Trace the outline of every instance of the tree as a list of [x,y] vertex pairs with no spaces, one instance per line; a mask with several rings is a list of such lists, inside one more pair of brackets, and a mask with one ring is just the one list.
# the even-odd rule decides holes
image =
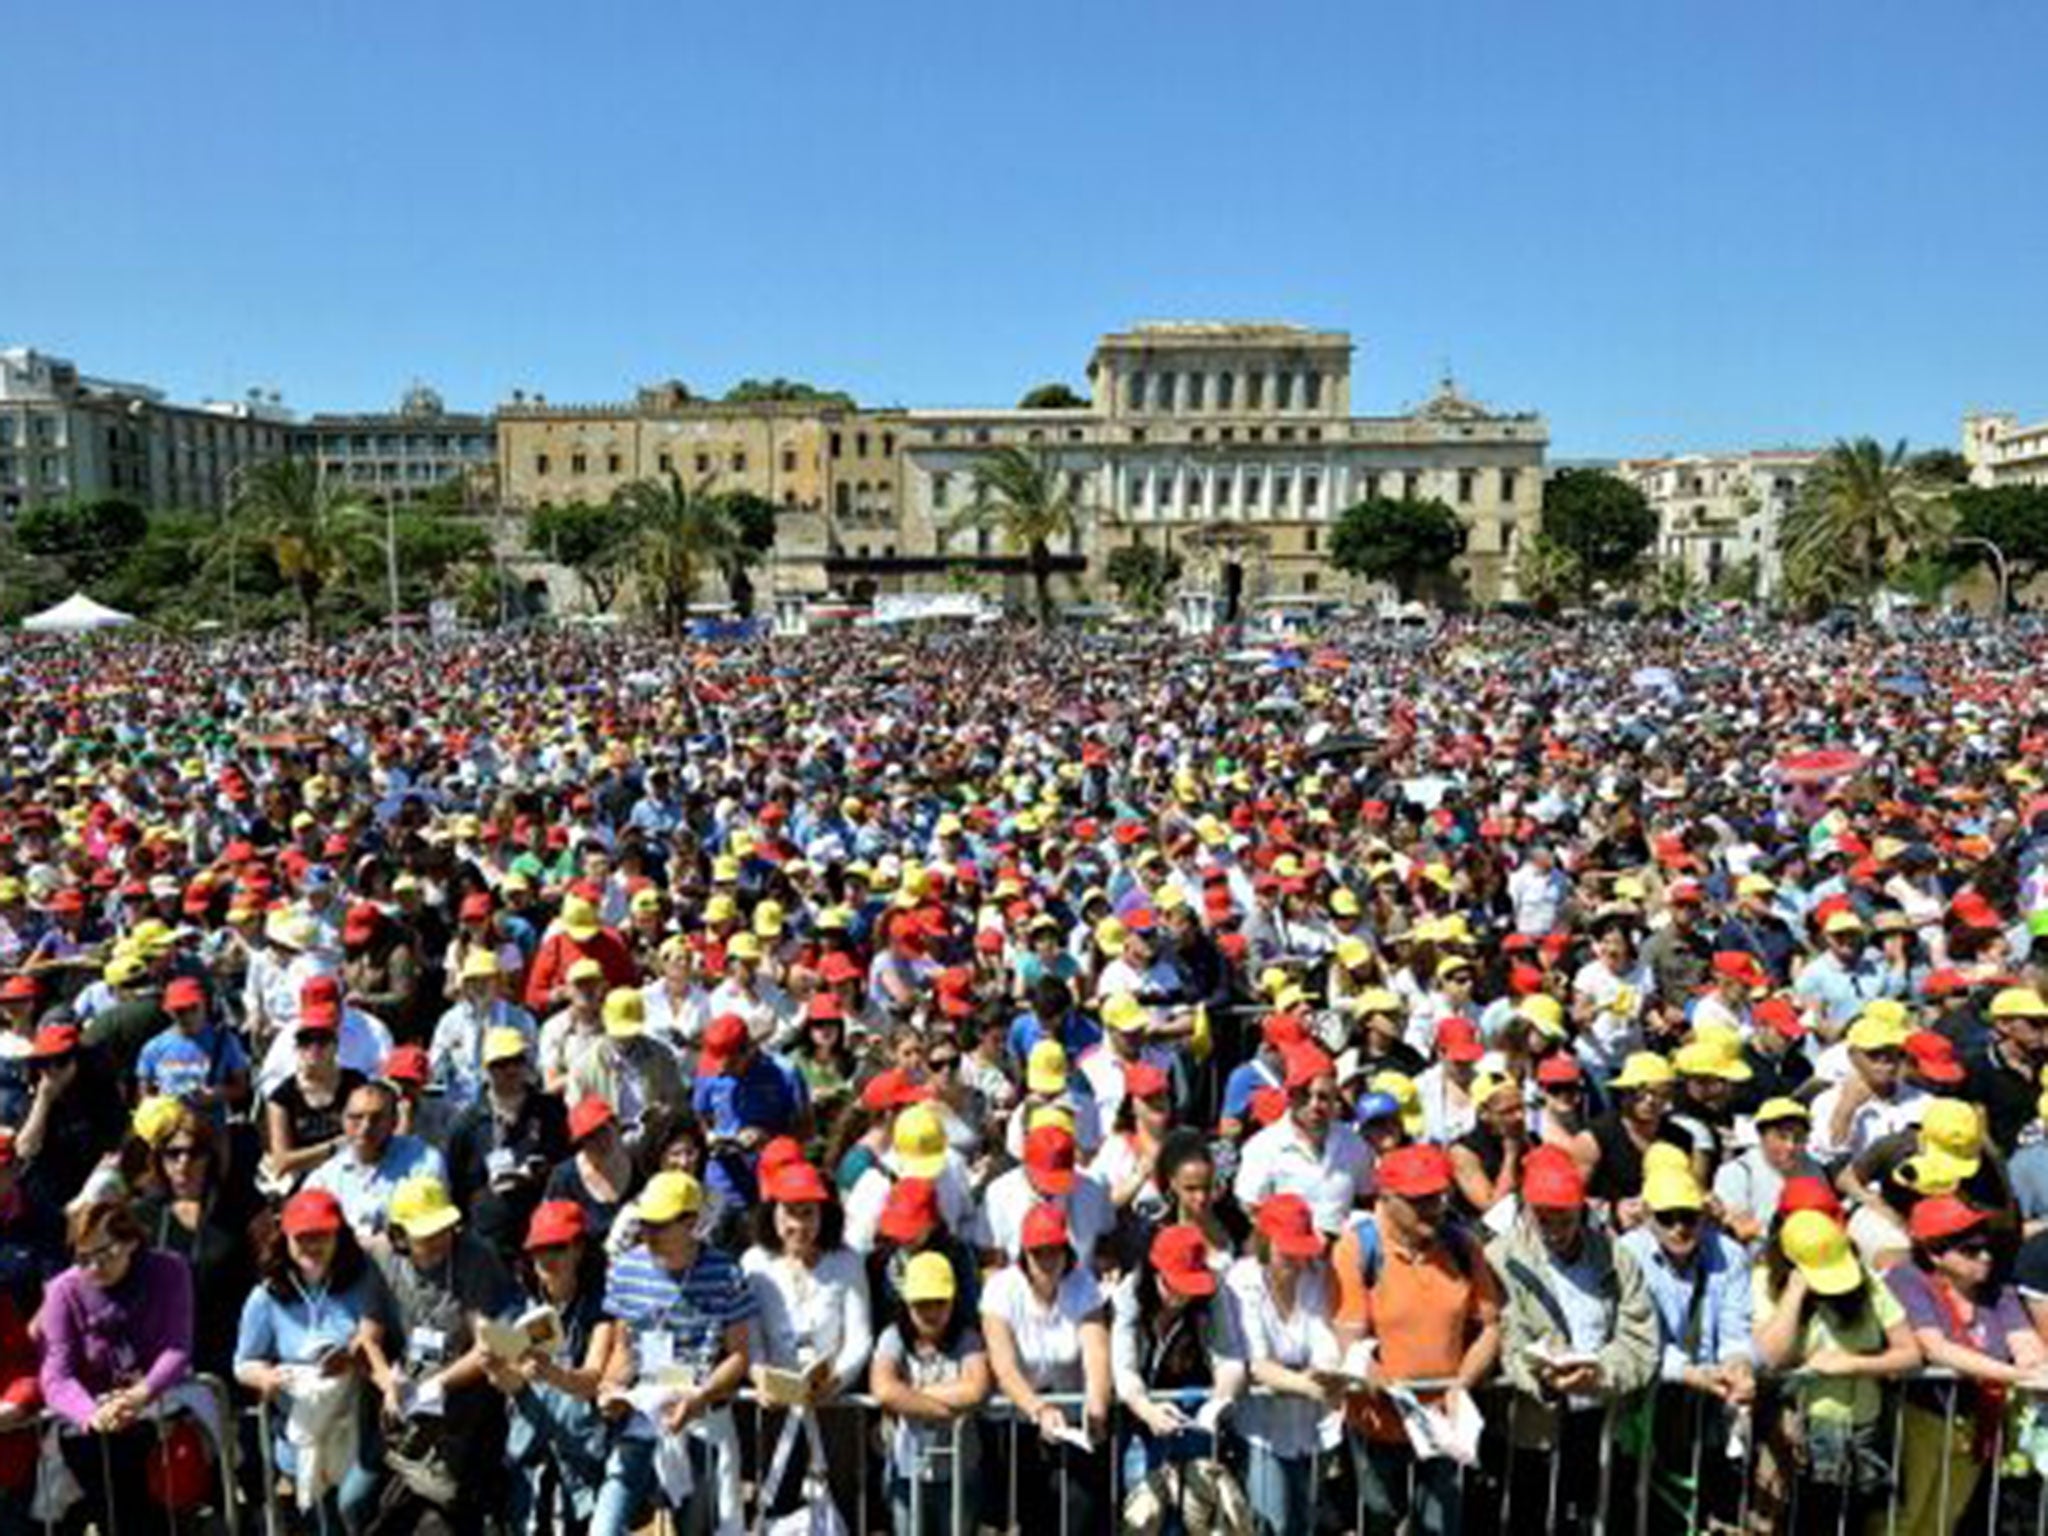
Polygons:
[[952,529],[987,528],[999,533],[1006,547],[1025,558],[1033,586],[1037,621],[1043,627],[1051,621],[1052,542],[1077,532],[1083,510],[1068,477],[1053,454],[1042,448],[1033,451],[1007,444],[978,459],[972,467],[972,498],[952,524]]
[[1963,454],[1953,449],[1941,448],[1925,450],[1913,455],[1910,461],[1913,468],[1920,477],[1929,483],[1962,486],[1969,484],[1969,465]]
[[727,391],[723,401],[733,404],[801,402],[855,409],[857,404],[851,395],[843,391],[820,389],[810,384],[778,377],[765,380],[744,378]]
[[1136,543],[1122,546],[1110,552],[1105,562],[1104,573],[1124,604],[1139,613],[1156,615],[1164,606],[1166,595],[1183,572],[1183,563],[1177,554],[1148,545]]
[[16,536],[23,552],[58,563],[65,581],[75,589],[94,585],[115,570],[132,549],[142,542],[148,530],[148,517],[139,505],[119,498],[103,498],[95,501],[41,504],[21,512],[16,523]]
[[1372,498],[1347,507],[1338,520],[1331,539],[1331,561],[1340,570],[1391,583],[1403,601],[1412,599],[1426,586],[1435,586],[1466,547],[1469,530],[1455,512],[1441,500]]
[[1090,403],[1088,399],[1078,394],[1063,382],[1049,382],[1038,385],[1027,392],[1019,402],[1019,409],[1087,409]]
[[719,497],[737,535],[733,549],[722,567],[738,616],[743,619],[752,617],[754,609],[755,592],[750,568],[767,557],[775,546],[777,509],[767,498],[749,491],[736,490],[722,493]]
[[[1951,491],[1949,499],[1953,515],[1952,539],[1985,539],[1996,545],[2007,561],[2011,583],[2015,590],[2026,585],[2048,567],[2048,486],[2013,486],[1990,488],[1966,487]],[[1946,557],[1960,570],[1990,558],[1983,547],[1958,542]]]
[[542,508],[533,513],[528,521],[527,544],[535,552],[573,572],[594,610],[609,612],[617,597],[633,535],[632,527],[616,508],[578,501]]
[[1787,514],[1779,532],[1788,574],[1797,571],[1800,586],[1815,590],[1840,580],[1865,593],[1873,591],[1889,569],[1946,542],[1950,503],[1909,462],[1903,440],[1888,451],[1874,439],[1839,440],[1808,475],[1795,505]]
[[613,501],[632,528],[629,562],[641,602],[652,610],[664,635],[679,639],[686,627],[689,609],[705,571],[725,569],[737,556],[741,536],[723,500],[702,487],[689,487],[672,470],[664,478],[638,480],[619,489]]
[[297,597],[304,630],[309,640],[317,634],[320,603],[324,595],[377,550],[377,536],[368,507],[341,480],[323,477],[312,459],[282,458],[258,463],[246,471],[229,515],[235,526],[230,536],[250,535],[268,554]]
[[1514,566],[1516,586],[1521,595],[1545,614],[1554,615],[1568,597],[1582,590],[1584,585],[1576,555],[1561,543],[1539,531],[1519,552]]
[[1543,533],[1573,554],[1581,598],[1588,596],[1595,581],[1619,582],[1630,578],[1641,555],[1654,543],[1658,530],[1658,518],[1640,489],[1619,477],[1598,469],[1569,468],[1558,471],[1544,484],[1541,523]]

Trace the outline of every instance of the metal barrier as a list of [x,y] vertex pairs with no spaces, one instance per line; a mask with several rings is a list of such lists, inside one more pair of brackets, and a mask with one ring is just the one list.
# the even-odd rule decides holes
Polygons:
[[[144,1520],[144,1529],[124,1531],[118,1509],[124,1498],[119,1490],[112,1453],[106,1437],[78,1429],[47,1409],[35,1425],[39,1457],[47,1452],[61,1454],[62,1441],[91,1441],[97,1445],[98,1489],[97,1509],[107,1517],[104,1528],[93,1522],[99,1536],[149,1536],[158,1529],[174,1536],[181,1532],[209,1527],[208,1516],[216,1516],[229,1536],[240,1536],[244,1512],[236,1418],[228,1384],[211,1375],[196,1375],[179,1384],[179,1389],[201,1392],[211,1400],[211,1424],[201,1426],[213,1451],[214,1501],[186,1514],[157,1505],[157,1517]],[[156,1427],[158,1447],[164,1444],[171,1426],[199,1416],[196,1408],[171,1404],[164,1412],[150,1414],[143,1423]],[[55,1532],[71,1512],[45,1508],[36,1518],[46,1535]],[[44,1474],[39,1470],[36,1483],[41,1486]],[[81,1487],[79,1499],[88,1497]]]

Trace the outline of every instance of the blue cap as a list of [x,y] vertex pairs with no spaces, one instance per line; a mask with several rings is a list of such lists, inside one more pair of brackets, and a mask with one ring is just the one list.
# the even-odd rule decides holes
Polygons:
[[1384,1092],[1372,1092],[1360,1097],[1356,1107],[1356,1119],[1361,1125],[1375,1120],[1399,1117],[1401,1104],[1391,1095]]

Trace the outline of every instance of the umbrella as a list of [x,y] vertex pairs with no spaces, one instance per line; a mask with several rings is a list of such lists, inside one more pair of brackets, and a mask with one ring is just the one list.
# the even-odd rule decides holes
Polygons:
[[1865,764],[1863,755],[1850,749],[1823,749],[1786,756],[1778,760],[1775,766],[1779,776],[1786,783],[1798,785],[1821,785],[1855,773]]

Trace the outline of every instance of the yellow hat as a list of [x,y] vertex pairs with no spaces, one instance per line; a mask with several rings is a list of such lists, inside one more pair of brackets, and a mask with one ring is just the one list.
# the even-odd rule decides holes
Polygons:
[[1340,887],[1331,894],[1330,903],[1332,911],[1339,916],[1358,916],[1361,911],[1361,904],[1356,894],[1349,887]]
[[1101,1020],[1106,1027],[1120,1032],[1142,1030],[1149,1022],[1148,1011],[1132,994],[1120,992],[1109,997],[1101,1006]]
[[1055,1126],[1072,1134],[1077,1130],[1075,1116],[1069,1108],[1060,1104],[1037,1105],[1030,1109],[1025,1127],[1027,1134],[1044,1126]]
[[1115,955],[1121,952],[1127,936],[1124,925],[1115,917],[1105,917],[1097,923],[1094,932],[1095,941],[1098,949],[1103,955]]
[[948,1145],[944,1126],[935,1108],[929,1103],[915,1103],[904,1109],[892,1126],[892,1146],[900,1172],[907,1177],[930,1179],[936,1177],[946,1163]]
[[1187,906],[1187,897],[1183,888],[1178,883],[1163,885],[1154,895],[1154,904],[1162,912],[1177,911]]
[[706,903],[704,911],[705,921],[709,924],[725,923],[735,920],[739,915],[736,901],[730,894],[721,892],[711,896]]
[[1291,975],[1285,968],[1275,965],[1268,965],[1261,970],[1258,979],[1258,990],[1270,997],[1275,995],[1290,983]]
[[1221,820],[1212,814],[1208,814],[1198,819],[1195,826],[1196,834],[1205,845],[1211,847],[1218,847],[1228,842],[1229,832]]
[[1307,991],[1298,984],[1290,983],[1279,991],[1272,1000],[1272,1006],[1277,1012],[1296,1012],[1308,1006],[1310,1000]]
[[144,960],[134,954],[121,954],[112,959],[103,969],[103,978],[111,986],[121,986],[132,982],[144,974],[147,968]]
[[153,1148],[160,1146],[182,1120],[184,1115],[184,1107],[176,1097],[168,1095],[156,1095],[145,1098],[138,1103],[131,1117],[131,1129],[134,1135]]
[[645,886],[634,892],[630,902],[631,910],[638,912],[660,911],[662,903],[662,893],[655,886]]
[[1621,1072],[1609,1085],[1616,1090],[1629,1090],[1668,1085],[1675,1081],[1676,1074],[1668,1060],[1660,1054],[1645,1051],[1632,1053],[1626,1058]]
[[1775,893],[1777,889],[1776,883],[1767,876],[1757,872],[1742,876],[1737,882],[1736,890],[1739,897],[1768,896]]
[[624,987],[612,989],[604,999],[603,1016],[607,1035],[614,1039],[629,1039],[642,1034],[645,1022],[645,1001],[638,989]]
[[16,877],[0,877],[0,903],[12,904],[24,900],[25,890],[22,882]]
[[416,1175],[402,1181],[392,1195],[389,1210],[390,1223],[404,1232],[409,1239],[422,1240],[452,1229],[461,1221],[461,1212],[454,1204],[446,1187],[441,1180],[429,1175]]
[[487,1030],[481,1052],[483,1063],[487,1066],[503,1061],[523,1057],[527,1051],[527,1043],[524,1035],[519,1029],[508,1026],[495,1026]]
[[784,908],[780,902],[770,899],[758,902],[753,915],[753,932],[762,939],[779,938],[784,930],[785,918]]
[[1426,1127],[1426,1116],[1421,1104],[1419,1088],[1412,1077],[1397,1071],[1383,1071],[1370,1078],[1367,1086],[1369,1092],[1386,1094],[1396,1100],[1404,1130],[1411,1137],[1420,1136]]
[[713,859],[712,876],[714,883],[731,885],[737,883],[739,876],[739,859],[730,855],[719,855]]
[[1687,1210],[1698,1211],[1704,1209],[1705,1199],[1704,1192],[1691,1170],[1687,1169],[1661,1169],[1645,1177],[1642,1193],[1643,1202],[1653,1211]]
[[1865,932],[1866,925],[1858,914],[1852,910],[1842,909],[1831,914],[1824,924],[1823,932],[1830,935],[1846,932]]
[[851,912],[846,906],[829,906],[819,912],[815,922],[816,929],[820,932],[843,932],[849,930],[851,923]]
[[1892,998],[1876,998],[1866,1002],[1858,1015],[1863,1018],[1876,1018],[1884,1021],[1910,1027],[1911,1021],[1910,1011],[1903,1002]]
[[602,981],[606,977],[602,964],[592,957],[584,956],[572,962],[566,971],[566,980],[572,985],[594,980]]
[[1368,962],[1372,957],[1371,947],[1362,939],[1355,936],[1348,936],[1338,941],[1333,954],[1338,965],[1346,970],[1353,969]]
[[1781,1247],[1786,1257],[1797,1267],[1815,1293],[1825,1296],[1847,1295],[1864,1283],[1864,1273],[1851,1248],[1845,1229],[1824,1211],[1799,1210],[1787,1217],[1781,1231]]
[[703,1188],[693,1175],[679,1170],[664,1170],[651,1176],[635,1203],[634,1213],[644,1226],[662,1226],[702,1211],[704,1203]]
[[465,955],[459,971],[461,981],[498,979],[502,973],[497,957],[491,950],[474,946]]
[[1068,1056],[1060,1041],[1052,1039],[1042,1039],[1034,1044],[1028,1057],[1026,1082],[1029,1092],[1044,1094],[1064,1092],[1068,1085]]
[[1676,1074],[1681,1076],[1712,1077],[1729,1082],[1746,1082],[1754,1076],[1753,1070],[1740,1054],[1739,1046],[1731,1050],[1718,1039],[1696,1039],[1681,1046],[1672,1059]]
[[1910,1032],[1903,1023],[1872,1014],[1868,1009],[1849,1029],[1846,1038],[1852,1048],[1868,1052],[1903,1049]]
[[1351,1005],[1352,1011],[1359,1016],[1378,1014],[1402,1015],[1405,1011],[1397,994],[1383,987],[1366,989],[1355,996]]
[[1515,1013],[1545,1036],[1553,1040],[1563,1040],[1568,1034],[1563,1006],[1556,997],[1541,992],[1527,995],[1516,1005]]
[[1797,1099],[1785,1096],[1765,1099],[1758,1107],[1753,1117],[1753,1123],[1760,1127],[1775,1123],[1795,1120],[1803,1124],[1811,1124],[1811,1113],[1808,1107]]
[[1641,902],[1647,898],[1647,888],[1641,877],[1634,875],[1621,875],[1612,882],[1611,895],[1615,901],[1632,901]]
[[1685,1150],[1669,1142],[1657,1141],[1646,1148],[1641,1159],[1642,1174],[1645,1180],[1662,1173],[1680,1172],[1690,1174],[1692,1167],[1691,1159]]
[[563,903],[561,918],[563,928],[575,941],[584,942],[595,938],[602,928],[597,907],[585,897],[570,895]]
[[1960,1099],[1936,1097],[1925,1105],[1919,1129],[1919,1143],[1922,1151],[1938,1151],[1963,1166],[1965,1177],[1974,1175],[1980,1165],[1984,1139],[1983,1121],[1976,1106]]
[[1969,1165],[1941,1151],[1929,1149],[1915,1153],[1900,1164],[1896,1177],[1907,1187],[1924,1196],[1952,1195],[1974,1171]]
[[1514,1090],[1519,1101],[1520,1087],[1516,1080],[1508,1076],[1481,1071],[1474,1079],[1468,1091],[1470,1103],[1476,1108],[1484,1107],[1498,1094],[1506,1090]]
[[757,963],[763,958],[764,952],[760,939],[753,932],[741,932],[730,939],[725,947],[728,960],[734,959]]
[[900,1295],[907,1304],[954,1300],[957,1294],[957,1282],[951,1261],[943,1253],[928,1251],[913,1255],[905,1266],[900,1286]]
[[2011,987],[2000,990],[1994,997],[1991,1004],[1991,1015],[1995,1018],[2048,1016],[2048,999],[2044,999],[2039,991],[2032,987]]

